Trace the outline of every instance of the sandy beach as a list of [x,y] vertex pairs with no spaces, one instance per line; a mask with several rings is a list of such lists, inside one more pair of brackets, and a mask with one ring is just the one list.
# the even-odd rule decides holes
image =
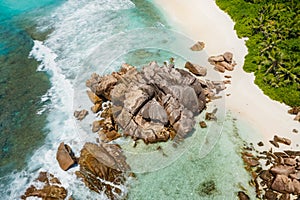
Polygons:
[[[261,91],[258,86],[254,84],[254,73],[245,73],[242,68],[244,63],[244,58],[247,53],[247,49],[245,45],[245,39],[239,39],[234,29],[234,23],[231,18],[216,5],[215,1],[199,0],[191,0],[187,1],[175,0],[155,0],[155,2],[165,15],[171,25],[178,28],[177,31],[180,31],[196,41],[202,41],[206,44],[205,49],[209,56],[222,54],[226,51],[231,51],[234,55],[237,65],[234,71],[230,72],[225,72],[224,75],[232,75],[232,83],[227,89],[226,93],[232,94],[226,98],[226,110],[231,112],[233,116],[244,121],[257,131],[262,137],[252,143],[262,139],[265,144],[270,145],[269,141],[276,134],[279,136],[290,138],[293,142],[291,148],[295,148],[300,135],[292,132],[293,129],[300,131],[300,123],[293,120],[294,116],[287,114],[289,106],[272,100]],[[212,67],[208,62],[206,67]]]

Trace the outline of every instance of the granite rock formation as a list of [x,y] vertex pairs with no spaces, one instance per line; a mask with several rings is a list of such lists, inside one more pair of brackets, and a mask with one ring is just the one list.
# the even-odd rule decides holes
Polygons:
[[79,160],[80,170],[76,172],[77,176],[82,179],[86,186],[92,190],[98,193],[105,192],[109,199],[118,199],[122,194],[121,187],[124,183],[126,179],[124,174],[131,169],[126,162],[125,157],[122,153],[121,149],[118,145],[114,144],[100,143],[99,145],[91,143],[86,143],[82,149]]
[[214,65],[214,69],[217,71],[224,73],[226,70],[231,71],[233,70],[235,65],[236,65],[235,61],[233,59],[233,54],[230,52],[226,52],[222,55],[215,56],[211,56],[208,58],[208,62],[212,65]]
[[[255,151],[253,147],[245,147],[243,151],[242,156],[245,164],[245,168],[251,173],[252,177],[251,183],[256,187],[256,193],[258,199],[265,199],[269,200],[278,199],[282,200],[299,199],[300,197],[300,151],[294,151],[290,150],[273,152],[272,149],[268,151],[258,152],[260,151]],[[285,138],[284,139],[277,136],[274,136],[274,141],[286,143],[289,140]]]
[[40,198],[44,200],[62,200],[66,199],[67,195],[67,190],[63,187],[61,185],[60,181],[55,177],[51,174],[47,172],[40,172],[39,176],[29,188],[27,188],[26,192],[21,197],[21,199],[26,199],[30,197],[36,197]]
[[[195,124],[194,116],[198,114],[205,108],[207,99],[211,97],[215,94],[212,90],[217,86],[213,84],[211,89],[208,84],[202,82],[187,71],[169,66],[164,66],[160,67],[156,62],[152,62],[144,67],[139,72],[136,68],[126,64],[122,66],[121,70],[108,75],[102,76],[93,74],[86,84],[90,89],[93,94],[105,100],[109,100],[113,103],[109,109],[112,114],[107,118],[114,127],[110,129],[103,126],[104,121],[95,122],[100,126],[93,131],[104,130],[105,134],[109,131],[114,131],[118,132],[118,128],[122,129],[123,136],[129,136],[136,140],[141,139],[146,143],[162,142],[175,137],[179,140],[183,139],[193,128]],[[116,129],[115,125],[119,126]]]

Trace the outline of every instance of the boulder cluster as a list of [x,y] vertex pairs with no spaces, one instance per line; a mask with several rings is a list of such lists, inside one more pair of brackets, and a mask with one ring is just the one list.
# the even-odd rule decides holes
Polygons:
[[214,69],[217,71],[224,73],[226,70],[231,71],[233,71],[236,64],[234,60],[233,59],[233,54],[230,52],[226,52],[222,55],[215,56],[211,56],[208,58],[208,62],[212,65],[214,65]]
[[26,199],[32,197],[36,197],[40,198],[44,200],[62,200],[66,198],[67,196],[67,190],[63,187],[61,185],[60,181],[53,175],[47,172],[40,172],[38,177],[34,182],[26,191],[21,197],[21,199]]
[[[200,113],[206,106],[206,98],[214,95],[213,91],[214,83],[210,89],[206,83],[201,81],[189,72],[185,70],[175,68],[171,66],[164,66],[160,67],[155,61],[144,67],[139,71],[134,67],[124,64],[120,71],[104,76],[93,74],[86,84],[90,89],[93,94],[88,96],[97,96],[104,101],[109,100],[111,105],[106,112],[106,117],[101,114],[103,119],[93,123],[93,132],[101,131],[99,133],[104,140],[108,141],[119,137],[118,129],[121,129],[123,136],[129,136],[134,140],[142,139],[146,143],[154,143],[176,138],[180,140],[184,138],[193,128],[195,124],[194,116]],[[206,74],[206,69],[198,68],[202,74]],[[196,65],[189,63],[194,69]]]
[[[251,172],[252,177],[251,184],[255,186],[256,190],[257,198],[260,199],[274,200],[277,199],[281,200],[300,199],[300,151],[285,150],[283,151],[274,151],[272,150],[260,152],[256,150],[252,147],[244,147],[242,154],[246,169]],[[275,141],[276,144],[280,143],[286,145],[290,145],[290,140],[286,138],[282,138],[274,135],[273,143]],[[258,146],[263,146],[263,142],[259,142]]]

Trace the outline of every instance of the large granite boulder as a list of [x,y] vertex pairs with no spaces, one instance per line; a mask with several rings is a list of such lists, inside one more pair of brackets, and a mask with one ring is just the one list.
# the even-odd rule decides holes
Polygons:
[[86,81],[86,86],[90,88],[92,92],[98,96],[100,96],[108,100],[110,100],[110,91],[112,87],[116,84],[118,80],[113,76],[111,75],[101,76],[97,75],[99,74],[93,73],[90,79]]
[[34,181],[35,183],[29,187],[21,197],[21,199],[27,199],[31,197],[36,197],[40,198],[44,200],[62,200],[66,199],[67,195],[67,190],[63,187],[61,185],[60,181],[55,177],[51,174],[47,172],[40,172],[38,178]]
[[66,144],[65,145],[63,141],[59,146],[57,151],[56,158],[61,168],[62,169],[66,171],[67,170],[77,162],[74,153],[72,151],[71,147]]
[[300,195],[300,182],[298,180],[294,179],[293,180],[284,175],[277,175],[271,187],[272,189],[281,193],[288,193],[296,195]]
[[[146,143],[150,143],[162,141],[166,141],[170,138],[174,138],[174,131],[180,139],[184,138],[193,128],[195,124],[194,117],[200,113],[205,108],[206,102],[206,94],[204,90],[207,86],[199,81],[196,77],[189,72],[185,70],[167,66],[160,67],[156,62],[151,62],[149,65],[145,66],[139,71],[135,68],[127,65],[123,66],[119,72],[115,72],[110,75],[100,76],[93,74],[90,80],[87,81],[87,85],[93,93],[100,97],[104,97],[112,102],[111,111],[113,115],[108,117],[112,122],[117,124],[122,130],[123,135],[132,137],[135,140],[141,139]],[[106,134],[116,135],[115,133],[119,129],[106,129],[98,122],[93,123],[93,132],[100,131],[103,136],[103,129]],[[206,70],[198,68],[201,66],[194,65],[194,69],[203,75]]]
[[103,192],[107,195],[109,199],[117,199],[117,195],[122,195],[122,190],[121,192],[120,187],[126,179],[124,174],[131,169],[126,162],[125,157],[122,153],[121,149],[118,145],[102,143],[98,145],[91,143],[86,143],[82,149],[79,160],[80,170],[76,172],[76,175],[81,178],[87,187],[94,191],[98,193],[102,193]]
[[[123,90],[124,95],[118,95],[122,98],[122,100],[114,99],[113,102],[117,101],[122,108],[122,111],[116,114],[115,117],[116,121],[124,131],[125,135],[131,136],[134,139],[143,139],[146,143],[164,140],[169,137],[167,133],[162,137],[161,132],[170,124],[178,134],[180,131],[179,137],[184,137],[187,133],[191,131],[195,123],[194,116],[200,112],[205,106],[205,96],[200,94],[204,93],[200,84],[197,85],[195,77],[186,71],[167,67],[160,67],[154,62],[146,66],[138,73],[134,74],[135,77],[128,76],[125,78],[137,80],[129,82],[126,86],[127,90]],[[118,93],[113,90],[120,91],[117,84],[112,91],[113,94]],[[124,88],[124,81],[122,81],[121,88]],[[123,100],[123,104],[118,102],[122,102]]]

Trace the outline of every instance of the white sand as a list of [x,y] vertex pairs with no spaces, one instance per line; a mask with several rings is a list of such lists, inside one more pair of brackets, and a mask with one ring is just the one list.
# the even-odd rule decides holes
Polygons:
[[[288,106],[272,100],[261,91],[254,83],[254,75],[243,71],[242,67],[244,62],[244,56],[248,53],[243,39],[238,38],[234,29],[234,23],[231,18],[218,7],[213,0],[155,0],[156,5],[166,14],[167,19],[170,19],[169,23],[175,28],[187,35],[196,41],[202,41],[206,43],[205,51],[210,55],[218,55],[228,51],[233,52],[234,58],[238,64],[233,72],[225,72],[225,74],[232,75],[232,84],[227,89],[226,93],[232,94],[226,98],[226,108],[234,114],[237,118],[247,122],[247,124],[254,128],[261,136],[266,145],[270,139],[272,139],[274,134],[292,139],[294,145],[300,144],[300,128],[300,123],[293,120],[294,116],[287,114]],[[298,135],[291,132],[295,128],[299,131]],[[208,62],[208,67],[211,67]]]

